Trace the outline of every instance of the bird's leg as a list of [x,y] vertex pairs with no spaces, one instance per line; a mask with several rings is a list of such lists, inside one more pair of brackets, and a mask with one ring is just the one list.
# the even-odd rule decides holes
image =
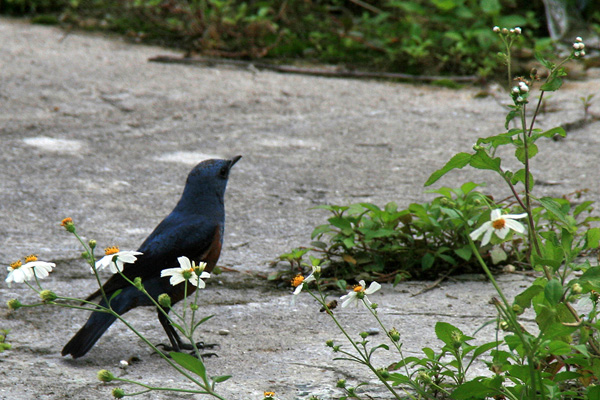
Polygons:
[[[160,310],[158,313],[158,318],[166,333],[172,346],[170,346],[161,343],[157,345],[162,347],[165,352],[175,351],[176,352],[182,352],[182,350],[191,351],[195,350],[192,344],[183,342],[175,329],[171,324],[166,316]],[[206,344],[202,341],[196,343],[196,348],[201,349],[209,349],[213,348],[217,346],[216,344]],[[205,357],[217,356],[217,353],[205,353],[200,356]]]

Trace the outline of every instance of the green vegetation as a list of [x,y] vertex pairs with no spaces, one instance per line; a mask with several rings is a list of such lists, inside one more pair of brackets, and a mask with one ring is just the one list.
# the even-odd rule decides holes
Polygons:
[[[503,68],[496,55],[499,49],[490,26],[527,28],[528,35],[515,43],[517,49],[527,43],[536,43],[537,49],[548,48],[549,42],[545,28],[544,9],[541,1],[510,0],[330,0],[316,1],[294,0],[255,1],[223,0],[8,0],[0,3],[0,13],[16,15],[35,15],[34,20],[43,23],[55,23],[82,28],[116,32],[139,40],[182,48],[193,54],[251,59],[268,58],[278,62],[296,62],[329,63],[352,68],[434,75],[475,75],[486,76],[499,73]],[[600,31],[600,11],[590,12],[584,16],[591,25]]]

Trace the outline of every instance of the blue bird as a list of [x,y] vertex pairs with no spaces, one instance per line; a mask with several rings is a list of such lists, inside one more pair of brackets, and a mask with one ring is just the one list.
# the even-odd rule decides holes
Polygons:
[[[236,156],[230,160],[212,159],[201,162],[189,173],[181,198],[171,213],[159,224],[137,250],[142,253],[134,264],[124,264],[123,273],[130,280],[140,277],[145,288],[156,301],[160,294],[165,293],[171,297],[171,304],[176,303],[184,298],[184,282],[174,286],[170,285],[168,277],[161,277],[161,270],[178,266],[177,257],[185,256],[197,263],[205,261],[207,273],[214,268],[220,255],[223,239],[225,219],[224,196],[230,170],[242,156]],[[64,357],[69,354],[74,358],[84,356],[116,319],[112,314],[94,311],[86,323],[64,347],[61,353]],[[130,284],[119,274],[115,274],[102,286],[107,298],[120,291],[111,301],[111,308],[120,315],[138,306],[154,305],[146,295]],[[183,343],[175,329],[159,310],[158,318],[170,341],[172,350],[177,351],[190,348],[191,344]],[[101,296],[101,291],[97,290],[85,300],[92,300]],[[188,285],[188,296],[196,289],[193,285]],[[106,307],[103,298],[98,304]]]

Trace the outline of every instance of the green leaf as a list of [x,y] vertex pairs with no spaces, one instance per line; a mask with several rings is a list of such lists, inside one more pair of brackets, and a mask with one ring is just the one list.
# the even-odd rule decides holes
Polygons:
[[500,167],[501,163],[501,159],[499,157],[493,158],[490,157],[485,150],[477,150],[476,154],[472,155],[469,164],[473,167],[478,169],[493,170],[501,173]]
[[519,113],[519,109],[514,109],[507,113],[507,114],[505,122],[505,128],[508,129],[509,129],[510,122],[516,117],[517,117]]
[[443,322],[437,322],[435,326],[435,331],[437,338],[447,345],[453,347],[456,342],[457,333],[460,334],[461,340],[464,335],[461,330],[449,323]]
[[[518,160],[522,163],[524,164],[525,162],[525,148],[523,147],[518,147],[515,151],[515,155]],[[529,143],[528,146],[528,150],[527,155],[529,159],[533,158],[538,152],[538,147],[533,143]]]
[[586,231],[585,236],[585,249],[595,249],[599,247],[600,241],[600,228],[594,227]]
[[558,135],[562,137],[566,137],[566,131],[561,127],[557,127],[550,129],[541,133],[533,133],[530,138],[534,141],[541,137],[553,138],[554,136]]
[[[525,169],[519,169],[510,179],[512,184],[516,184],[518,182],[525,184]],[[529,185],[530,189],[534,187],[534,182],[533,175],[530,173],[528,174],[529,178]]]
[[544,293],[546,298],[551,305],[555,306],[559,303],[563,296],[564,291],[561,283],[556,279],[551,279],[547,284],[544,289]]
[[499,346],[500,342],[494,341],[482,345],[477,347],[473,354],[472,358],[475,359],[475,358],[491,349],[495,348]]
[[501,5],[499,1],[497,0],[480,0],[480,5],[481,9],[485,14],[492,15],[498,15],[501,10]]
[[555,65],[551,62],[545,59],[542,54],[538,51],[535,51],[534,54],[535,58],[544,66],[549,69],[552,69],[554,66]]
[[344,235],[349,235],[353,233],[353,229],[351,224],[349,220],[345,218],[341,217],[333,217],[328,219],[331,225],[335,226],[335,227],[339,228]]
[[444,167],[434,172],[428,179],[425,184],[425,186],[429,186],[434,183],[438,180],[444,175],[450,171],[454,169],[461,169],[470,163],[472,155],[468,153],[458,153],[449,160]]
[[555,91],[559,89],[562,86],[563,82],[561,78],[556,74],[552,74],[548,79],[540,88],[540,90],[545,91]]
[[204,383],[208,385],[208,379],[206,375],[206,370],[203,362],[199,359],[193,356],[186,353],[176,352],[170,352],[169,355],[174,361],[182,367],[192,372],[201,377]]
[[220,383],[224,382],[232,377],[230,376],[232,375],[227,375],[223,376],[219,376],[211,377],[212,380],[216,383]]
[[450,397],[455,400],[466,400],[481,399],[485,399],[497,393],[497,390],[487,387],[484,383],[476,379],[466,382],[458,386],[452,393]]
[[520,306],[524,309],[529,308],[531,305],[532,298],[544,290],[542,286],[533,284],[520,294],[516,296],[514,302]]
[[432,0],[432,2],[439,10],[444,11],[449,11],[457,7],[459,5],[453,0]]
[[549,197],[544,197],[539,200],[540,202],[545,209],[556,218],[563,223],[568,226],[570,223],[567,218],[567,215],[562,211],[559,203],[555,200]]
[[454,249],[454,253],[466,261],[470,261],[472,254],[472,250],[470,246],[471,245],[466,245],[461,248],[457,249]]
[[421,266],[423,270],[426,270],[432,267],[435,260],[435,256],[434,255],[430,253],[427,253],[422,257],[421,262]]
[[311,240],[317,237],[319,237],[323,235],[325,233],[332,231],[331,227],[329,224],[325,224],[323,225],[317,226],[313,231],[311,235]]

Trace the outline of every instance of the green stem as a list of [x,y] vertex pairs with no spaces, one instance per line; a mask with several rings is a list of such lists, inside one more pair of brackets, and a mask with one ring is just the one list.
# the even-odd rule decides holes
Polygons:
[[[400,400],[402,399],[399,395],[387,381],[381,376],[377,370],[369,361],[368,354],[364,354],[356,344],[350,337],[346,332],[339,322],[335,317],[332,312],[327,312],[339,329],[351,344],[364,361],[363,363],[369,368],[394,396],[396,399]],[[321,298],[314,295],[311,291],[307,289],[307,292],[314,298],[323,306],[326,307],[326,303],[323,295],[317,281],[317,287]]]

